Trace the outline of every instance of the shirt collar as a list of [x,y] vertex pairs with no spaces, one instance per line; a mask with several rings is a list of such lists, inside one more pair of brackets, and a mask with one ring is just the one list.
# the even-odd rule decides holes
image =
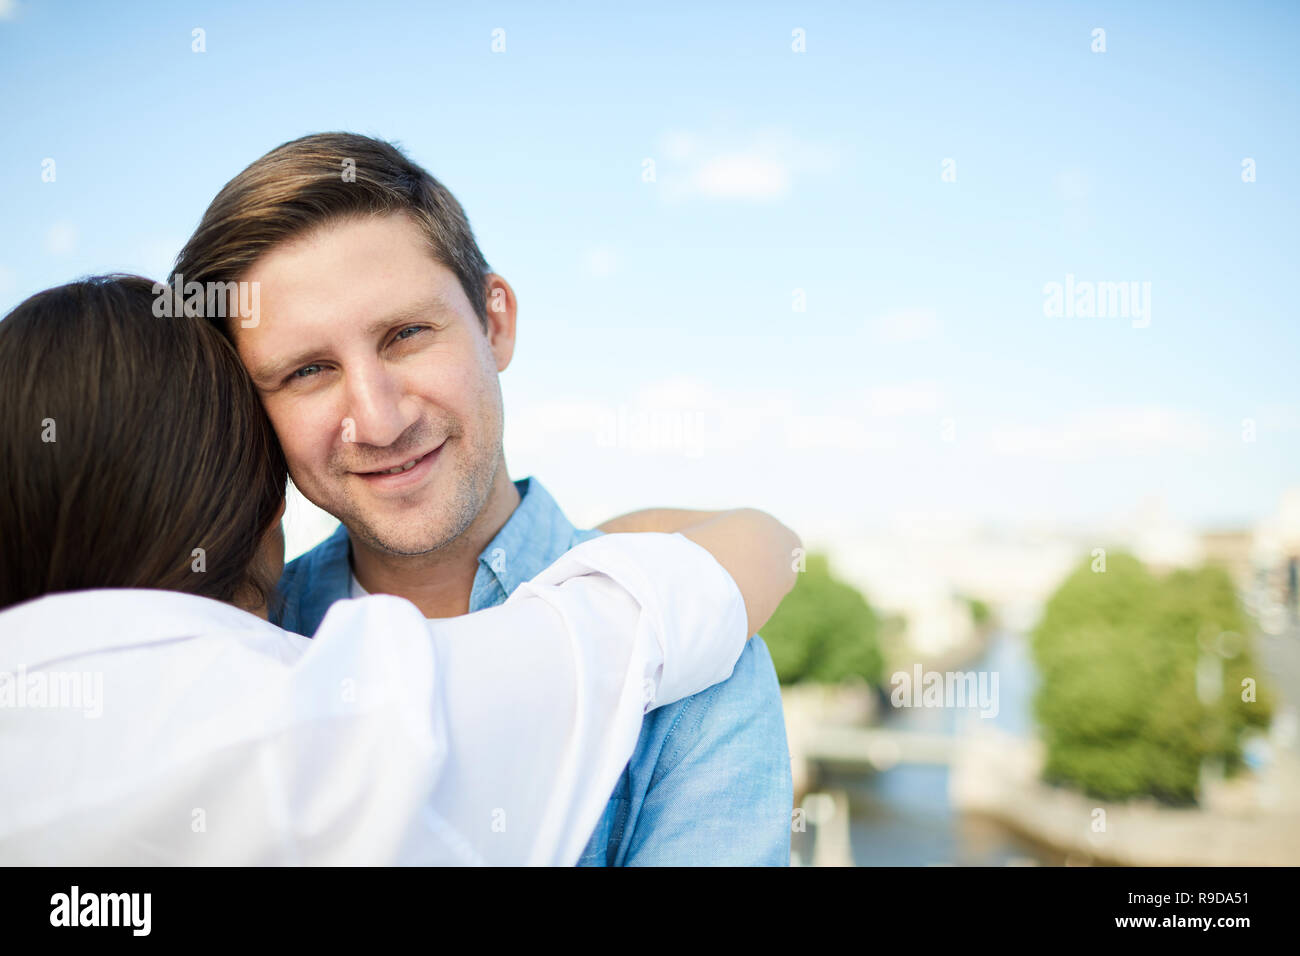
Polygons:
[[314,633],[330,607],[335,601],[348,598],[351,574],[350,557],[350,540],[346,526],[340,523],[333,533],[324,542],[292,561],[284,570],[279,583],[278,600],[272,603],[271,622],[294,632],[309,635]]
[[482,593],[481,582],[494,580],[507,597],[521,583],[534,577],[551,564],[570,548],[577,531],[538,479],[530,477],[514,482],[522,500],[505,524],[480,555],[474,588],[475,599]]

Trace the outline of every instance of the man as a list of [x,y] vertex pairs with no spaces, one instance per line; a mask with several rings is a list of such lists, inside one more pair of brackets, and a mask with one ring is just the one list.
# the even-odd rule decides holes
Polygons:
[[[252,309],[205,311],[233,341],[281,441],[293,480],[306,497],[342,521],[336,534],[286,567],[280,586],[284,601],[277,624],[310,635],[334,601],[368,593],[399,594],[429,617],[447,617],[499,604],[518,586],[599,530],[576,530],[536,478],[510,480],[502,449],[503,417],[498,375],[511,361],[515,338],[517,297],[505,279],[489,270],[459,203],[441,184],[390,144],[350,133],[311,135],[283,145],[250,165],[221,190],[177,260],[172,281],[185,288],[224,288]],[[652,714],[579,865],[788,864],[792,782],[778,682],[765,644],[756,636],[749,643],[729,680]],[[485,806],[483,826],[506,825]]]

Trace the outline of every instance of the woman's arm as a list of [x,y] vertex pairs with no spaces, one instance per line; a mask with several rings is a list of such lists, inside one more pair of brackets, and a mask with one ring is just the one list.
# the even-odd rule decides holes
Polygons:
[[337,699],[339,687],[356,688],[357,703],[331,704],[349,720],[347,733],[318,731],[285,775],[302,794],[316,794],[314,781],[333,777],[346,782],[347,799],[330,797],[312,805],[313,832],[368,834],[364,849],[343,841],[336,852],[340,859],[409,863],[521,863],[571,865],[577,860],[637,742],[644,712],[702,691],[730,676],[765,602],[774,606],[788,560],[772,556],[794,537],[775,520],[756,511],[725,512],[678,533],[604,535],[579,545],[515,591],[503,605],[461,617],[426,621],[412,603],[383,594],[333,605],[302,662],[290,698]]
[[605,532],[647,532],[680,533],[706,548],[731,575],[742,593],[748,616],[751,634],[756,633],[768,621],[796,580],[796,550],[802,547],[800,537],[776,519],[759,510],[749,508],[726,511],[699,511],[680,509],[653,508],[627,514],[606,522],[598,527]]
[[733,579],[704,548],[676,534],[615,534],[584,542],[517,589],[502,606],[458,618],[431,621],[448,759],[431,805],[483,859],[492,862],[572,864],[579,856],[635,746],[644,711],[699,692],[729,677],[747,639],[745,606]]
[[795,556],[802,543],[797,535],[772,516],[755,509],[739,509],[720,513],[682,528],[679,533],[708,550],[729,573],[741,592],[747,612],[750,634],[755,634],[770,618],[796,582]]
[[699,523],[725,513],[720,511],[660,508],[649,508],[628,513],[611,519],[597,526],[599,530],[609,533],[634,532],[653,532],[672,533],[677,532],[690,525]]

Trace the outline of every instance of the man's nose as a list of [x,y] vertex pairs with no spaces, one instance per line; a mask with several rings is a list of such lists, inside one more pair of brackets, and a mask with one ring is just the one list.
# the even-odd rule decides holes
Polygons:
[[399,378],[380,362],[376,361],[349,370],[347,374],[347,403],[346,416],[354,426],[349,431],[345,418],[343,439],[382,448],[394,443],[418,418],[418,411],[412,402],[405,401],[405,393]]

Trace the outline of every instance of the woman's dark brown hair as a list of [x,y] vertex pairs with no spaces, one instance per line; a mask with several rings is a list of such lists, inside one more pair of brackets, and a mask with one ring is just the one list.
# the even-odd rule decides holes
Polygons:
[[100,276],[41,292],[24,301],[0,322],[0,609],[52,592],[94,588],[149,588],[179,591],[248,606],[260,604],[275,588],[271,572],[255,559],[284,497],[287,468],[283,455],[255,391],[230,343],[203,319],[155,317],[153,281],[133,276]]

